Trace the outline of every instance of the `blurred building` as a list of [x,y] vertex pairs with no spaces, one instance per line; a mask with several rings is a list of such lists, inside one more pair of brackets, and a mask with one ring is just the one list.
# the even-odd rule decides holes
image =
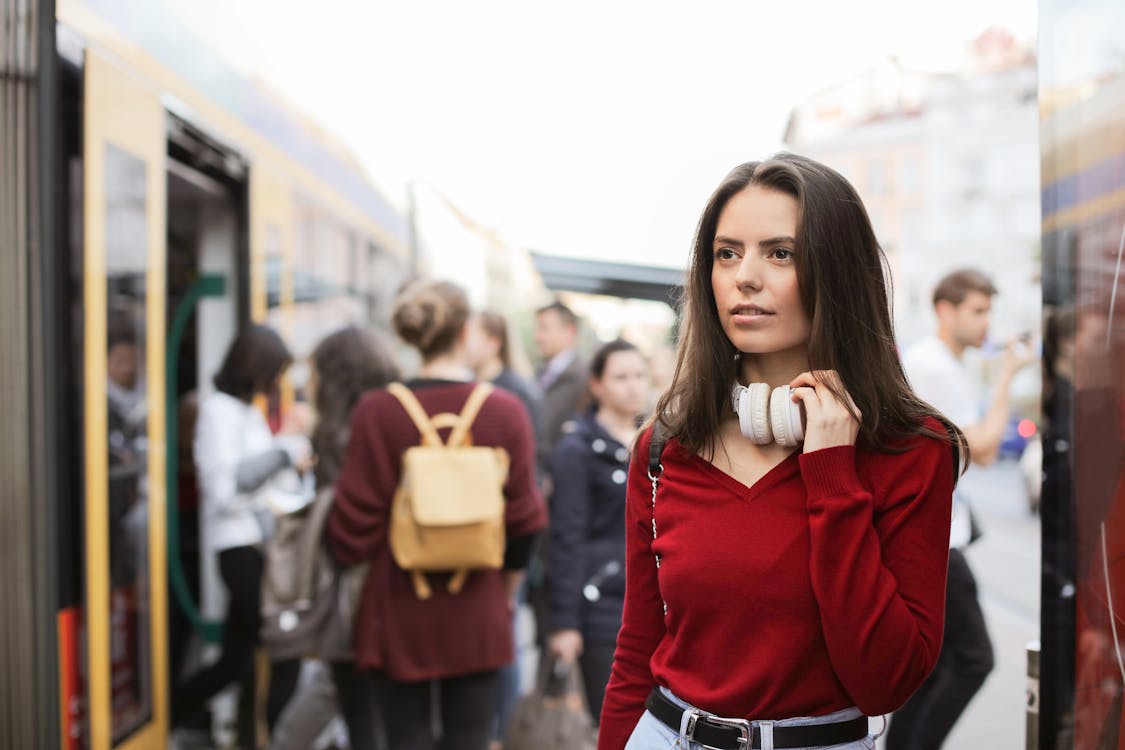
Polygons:
[[967,46],[964,66],[957,72],[939,73],[908,70],[892,57],[855,76],[816,93],[793,109],[783,138],[789,148],[835,167],[851,180],[863,198],[891,266],[895,288],[894,311],[899,342],[904,346],[933,330],[931,291],[937,279],[956,266],[974,266],[992,275],[998,286],[992,337],[998,341],[1025,330],[1038,333],[1040,313],[1040,223],[1036,57],[1032,46],[1019,43],[1006,31],[990,28]]

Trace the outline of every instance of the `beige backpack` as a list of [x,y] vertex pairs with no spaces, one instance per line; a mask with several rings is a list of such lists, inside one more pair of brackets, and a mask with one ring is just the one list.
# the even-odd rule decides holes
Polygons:
[[[408,448],[403,455],[402,474],[393,500],[389,540],[392,553],[397,564],[411,573],[416,594],[421,599],[428,599],[432,593],[425,572],[454,571],[447,588],[450,593],[459,593],[470,571],[482,569],[501,569],[503,562],[505,539],[503,487],[507,479],[509,460],[507,452],[500,448],[472,446],[471,426],[493,386],[479,383],[467,399],[460,415],[445,413],[430,418],[412,392],[400,383],[388,385],[388,391],[399,400],[421,434],[421,445]],[[448,441],[443,444],[438,433],[440,428],[453,428]]]

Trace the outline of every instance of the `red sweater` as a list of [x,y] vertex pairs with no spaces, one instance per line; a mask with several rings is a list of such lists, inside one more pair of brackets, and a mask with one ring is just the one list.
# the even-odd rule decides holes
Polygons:
[[[671,439],[666,447],[656,508],[657,540],[653,544],[651,490],[646,463],[652,433],[641,437],[630,472],[626,506],[627,584],[623,621],[600,723],[598,750],[622,750],[644,709],[643,702],[655,685],[665,686],[685,701],[720,716],[765,719],[821,715],[856,705],[869,716],[898,709],[933,669],[941,646],[954,469],[950,445],[930,438],[914,437],[904,455],[875,453],[848,446],[790,455],[749,488]],[[663,556],[658,578],[652,549]]]
[[[430,574],[432,597],[424,601],[417,598],[410,576],[395,564],[389,548],[388,535],[391,502],[400,477],[402,453],[420,442],[420,435],[398,400],[381,388],[365,395],[354,410],[351,434],[327,527],[328,540],[337,559],[346,566],[370,560],[371,566],[363,588],[356,619],[355,647],[358,666],[382,670],[397,681],[416,681],[462,675],[496,668],[511,662],[514,645],[503,570],[472,571],[459,594],[450,594],[445,587],[449,574]],[[528,413],[518,398],[497,388],[486,400],[472,428],[474,445],[503,447],[510,456],[510,472],[504,489],[506,533],[509,542],[530,536],[546,526],[546,510],[535,481],[535,443]],[[433,381],[424,386],[413,391],[427,413],[460,412],[475,384]],[[450,430],[440,430],[443,440]]]

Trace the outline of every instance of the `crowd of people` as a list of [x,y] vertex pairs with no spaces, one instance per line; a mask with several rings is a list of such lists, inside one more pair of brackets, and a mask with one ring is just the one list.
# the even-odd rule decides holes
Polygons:
[[[386,337],[352,325],[326,336],[309,355],[302,402],[274,433],[254,400],[274,393],[294,358],[279,334],[264,324],[247,326],[232,342],[195,421],[193,457],[201,496],[203,549],[215,557],[227,600],[220,657],[179,682],[173,692],[172,725],[190,724],[217,693],[231,684],[240,685],[239,745],[254,745],[255,650],[264,645],[271,658],[264,716],[274,748],[310,748],[339,715],[350,748],[480,748],[499,743],[507,717],[522,690],[514,642],[514,615],[519,604],[537,596],[550,605],[537,625],[553,659],[580,664],[594,717],[608,678],[623,599],[625,470],[652,386],[644,357],[636,346],[620,339],[601,346],[588,365],[579,352],[579,318],[558,300],[537,311],[535,339],[543,364],[533,381],[514,370],[508,320],[492,310],[470,310],[465,291],[450,282],[425,282],[408,287],[396,302],[391,322],[397,335],[421,355],[421,367],[405,380]],[[433,596],[421,600],[389,549],[389,527],[404,454],[421,440],[420,431],[387,387],[397,381],[411,391],[427,414],[458,413],[478,381],[495,385],[471,423],[472,444],[500,448],[509,461],[504,486],[504,561],[500,569],[474,571],[456,594],[441,585],[449,574],[431,573]],[[320,501],[330,504],[322,535],[337,576],[335,615],[317,620],[317,637],[264,644],[263,591],[269,594],[271,564],[283,573],[290,560],[270,560],[271,540],[286,518],[308,516]],[[592,582],[599,592],[598,605],[587,612],[585,587]],[[524,574],[534,556],[538,575],[530,594]],[[550,536],[545,491],[552,496]]]
[[[353,750],[482,750],[499,746],[522,685],[514,638],[516,614],[523,605],[534,611],[543,666],[576,670],[600,749],[875,747],[866,717],[901,711],[889,736],[894,747],[936,747],[991,667],[991,654],[961,546],[970,542],[969,513],[954,513],[954,486],[964,463],[990,461],[1005,400],[978,420],[970,393],[953,392],[961,349],[979,345],[988,321],[961,306],[996,293],[986,278],[963,272],[934,296],[942,331],[901,363],[891,322],[882,254],[859,197],[843,177],[818,162],[787,154],[735,168],[706,203],[687,271],[675,375],[654,394],[652,367],[635,344],[617,338],[583,354],[578,317],[559,300],[536,311],[534,337],[541,364],[532,380],[514,368],[508,320],[493,311],[471,309],[465,291],[451,282],[419,282],[401,292],[390,319],[396,335],[419,354],[421,365],[405,378],[385,338],[354,326],[330,334],[311,353],[303,409],[272,432],[254,400],[275,390],[294,357],[275,330],[254,324],[236,336],[199,411],[194,443],[204,553],[215,556],[227,598],[220,658],[174,687],[173,723],[188,724],[219,690],[235,682],[252,698],[256,650],[266,637],[271,664],[266,713],[273,748],[310,747],[337,715]],[[313,529],[321,593],[331,598],[324,615],[267,606],[272,620],[263,628],[263,591],[276,598],[275,575],[314,564],[274,551],[291,517]],[[500,552],[482,564],[464,548],[500,539]],[[254,746],[253,705],[247,698],[240,738]],[[1027,364],[1009,353],[1005,378]],[[453,468],[453,454],[479,468]]]

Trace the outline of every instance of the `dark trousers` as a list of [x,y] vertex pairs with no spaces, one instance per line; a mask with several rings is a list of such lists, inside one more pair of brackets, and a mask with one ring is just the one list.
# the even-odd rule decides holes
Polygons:
[[386,680],[386,724],[390,750],[486,750],[491,738],[497,707],[499,671],[494,670],[470,675],[423,682],[401,682]]
[[936,750],[940,748],[961,714],[993,668],[993,652],[978,599],[976,581],[962,552],[956,549],[950,549],[943,644],[937,665],[930,676],[904,706],[893,715],[887,737],[887,750]]
[[267,724],[272,734],[277,721],[290,700],[296,693],[301,671],[302,660],[298,658],[272,661],[270,669],[270,680],[267,694],[266,711]]
[[615,646],[615,642],[603,642],[584,639],[583,650],[579,660],[582,674],[587,704],[595,726],[599,723],[602,704],[612,669]]
[[[257,548],[247,546],[223,550],[218,554],[220,574],[229,596],[224,624],[221,656],[217,661],[196,673],[174,691],[172,706],[172,726],[180,725],[193,718],[213,696],[235,681],[241,682],[243,696],[239,706],[253,706],[254,653],[258,640],[260,621],[260,592],[263,569],[262,553]],[[253,714],[240,717],[240,737],[253,727]]]
[[336,687],[339,709],[347,727],[349,736],[349,746],[351,750],[386,750],[387,742],[384,721],[385,679],[380,673],[357,669],[354,662],[331,662],[333,680]]

